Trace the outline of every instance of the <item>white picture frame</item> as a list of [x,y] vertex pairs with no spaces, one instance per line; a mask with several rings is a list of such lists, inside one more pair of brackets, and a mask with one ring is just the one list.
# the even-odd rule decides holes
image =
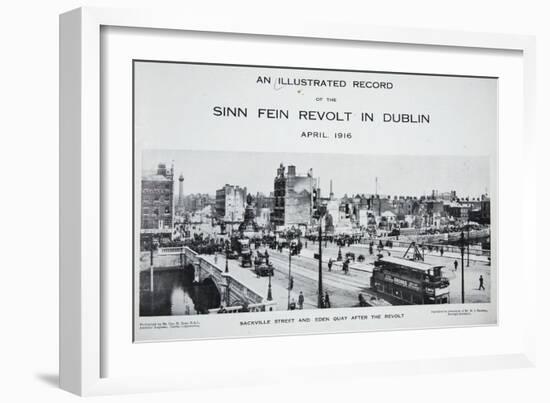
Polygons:
[[[518,134],[523,145],[522,166],[522,193],[527,194],[535,189],[534,129],[535,109],[535,40],[529,36],[357,26],[322,22],[297,24],[265,20],[252,21],[243,19],[219,20],[147,10],[120,10],[96,8],[81,8],[61,15],[60,20],[60,384],[62,388],[80,395],[87,395],[152,391],[219,386],[236,382],[243,385],[269,381],[275,372],[267,368],[264,374],[251,380],[230,377],[212,382],[173,373],[162,376],[110,376],[104,367],[105,357],[109,355],[102,329],[102,316],[108,314],[103,299],[101,272],[104,246],[101,236],[101,215],[103,180],[110,173],[104,171],[101,136],[101,27],[120,27],[252,35],[263,37],[310,38],[434,47],[474,49],[479,52],[498,50],[520,52],[523,70],[523,132]],[[519,330],[526,336],[521,348],[513,348],[501,354],[428,358],[393,360],[378,364],[366,361],[360,356],[344,367],[365,376],[376,373],[395,373],[533,366],[535,361],[535,331],[536,293],[534,289],[523,301],[525,316]],[[535,277],[537,268],[534,256],[526,256],[521,275]],[[535,232],[535,223],[533,219],[522,224],[522,246],[527,244],[526,234]],[[310,378],[323,376],[323,367],[308,372]],[[218,351],[243,343],[239,341],[228,345],[217,344]],[[267,340],[247,341],[258,348]],[[338,364],[331,364],[338,372],[342,372]],[[156,345],[150,344],[148,348],[154,350]],[[282,362],[272,367],[286,365]],[[357,342],[357,338],[348,341]]]

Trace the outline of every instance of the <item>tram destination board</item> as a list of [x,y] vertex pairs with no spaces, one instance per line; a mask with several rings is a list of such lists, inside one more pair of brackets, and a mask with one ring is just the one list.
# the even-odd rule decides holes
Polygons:
[[359,70],[335,70],[296,66],[265,66],[146,60],[133,60],[133,247],[134,342],[140,342],[441,327],[493,325],[497,323],[497,266],[491,223],[498,202],[496,178],[498,122],[498,78]]

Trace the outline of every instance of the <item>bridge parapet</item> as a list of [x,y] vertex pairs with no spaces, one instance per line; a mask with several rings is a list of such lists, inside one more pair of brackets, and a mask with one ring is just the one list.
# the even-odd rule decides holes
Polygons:
[[[172,255],[176,254],[178,255],[182,253],[185,247],[181,246],[176,246],[174,247],[159,247],[158,250],[158,254],[161,255]],[[190,251],[193,252],[195,251]]]
[[[246,307],[247,312],[261,312],[266,310],[270,307],[274,307],[278,304],[272,301],[270,302],[264,302],[255,304],[251,304]],[[237,306],[232,306],[224,308],[223,312],[220,312],[220,308],[209,309],[209,313],[224,313],[241,312],[245,307],[241,305],[235,305]]]
[[223,269],[203,257],[191,249],[185,246],[178,247],[159,247],[157,252],[159,256],[163,256],[167,258],[171,255],[180,257],[182,268],[192,265],[194,270],[195,282],[203,282],[208,279],[212,280],[220,293],[222,302],[227,306],[241,305],[245,304],[254,306],[259,305],[266,307],[266,302],[262,296],[250,288],[229,273],[225,273]]

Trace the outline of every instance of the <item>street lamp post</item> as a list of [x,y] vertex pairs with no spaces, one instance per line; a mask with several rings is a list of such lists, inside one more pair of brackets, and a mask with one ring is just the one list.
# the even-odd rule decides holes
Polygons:
[[268,287],[267,299],[268,301],[272,301],[272,293],[271,280],[271,276],[272,276],[271,272],[268,266],[268,274],[269,278]]
[[470,226],[468,222],[467,233],[467,267],[471,266],[470,265],[470,253],[469,249],[470,245]]
[[230,278],[228,275],[226,278],[227,282],[226,293],[226,306],[229,307],[230,305],[231,300],[230,299]]
[[152,294],[154,290],[154,245],[153,236],[151,236],[150,256],[150,290]]
[[465,246],[464,248],[465,241],[464,237],[464,233],[462,230],[461,235],[461,247],[460,245],[461,253],[461,296],[462,304],[466,303],[465,302],[464,287],[464,252]]
[[288,280],[288,284],[287,309],[290,310],[290,304],[291,286],[292,282],[291,269],[291,257],[292,253],[291,246],[292,234],[289,232],[287,235],[289,251],[289,265]]
[[227,245],[226,244],[225,253],[226,257],[225,262],[225,273],[227,273],[229,272],[228,263],[229,249]]
[[319,227],[318,232],[319,230],[319,254],[318,259],[319,257],[318,274],[318,309],[323,308],[323,296],[322,273],[322,214],[319,219]]

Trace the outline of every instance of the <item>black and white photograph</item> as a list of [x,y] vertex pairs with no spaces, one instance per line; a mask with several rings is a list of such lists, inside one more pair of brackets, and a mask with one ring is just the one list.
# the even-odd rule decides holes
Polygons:
[[492,261],[491,220],[495,189],[497,78],[487,77],[440,76],[162,62],[134,61],[134,289],[137,341],[215,337],[277,334],[490,324],[496,323],[496,262]]

